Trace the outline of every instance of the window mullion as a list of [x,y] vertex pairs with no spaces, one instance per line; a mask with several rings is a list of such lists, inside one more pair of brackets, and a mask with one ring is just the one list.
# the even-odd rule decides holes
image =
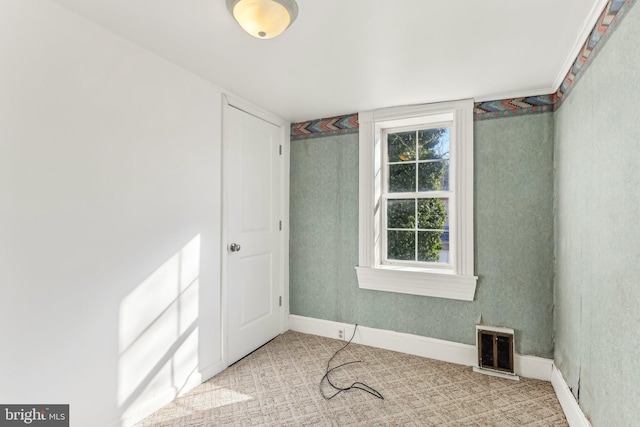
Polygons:
[[[415,186],[414,190],[418,195],[419,191],[419,154],[419,142],[418,140],[419,132],[417,129],[415,132],[415,158],[414,162],[415,168]],[[418,213],[418,200],[417,195],[414,201],[414,213],[415,217],[414,232],[414,261],[418,262],[418,220],[419,222]]]
[[414,232],[414,261],[418,261],[418,207],[418,198],[414,199],[414,213],[415,217]]

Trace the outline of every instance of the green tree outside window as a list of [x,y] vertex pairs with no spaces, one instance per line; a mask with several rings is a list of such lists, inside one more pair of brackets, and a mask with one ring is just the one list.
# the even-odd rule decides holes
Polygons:
[[[388,193],[411,193],[449,190],[449,127],[392,133],[387,135],[388,173]],[[432,197],[394,198],[390,194],[387,203],[387,259],[428,262],[439,262],[445,233],[448,213],[447,206],[447,199]]]

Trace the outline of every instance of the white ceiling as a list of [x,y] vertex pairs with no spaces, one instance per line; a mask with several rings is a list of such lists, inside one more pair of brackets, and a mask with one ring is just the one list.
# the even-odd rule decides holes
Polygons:
[[300,16],[281,37],[260,41],[243,32],[227,11],[224,0],[51,0],[151,51],[292,122],[329,117],[377,108],[469,98],[488,100],[554,93],[591,29],[607,0],[469,0],[447,1],[423,0],[297,0]]

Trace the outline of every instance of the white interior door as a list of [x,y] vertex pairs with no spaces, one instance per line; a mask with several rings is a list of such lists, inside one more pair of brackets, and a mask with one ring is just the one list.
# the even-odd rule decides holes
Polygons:
[[227,104],[225,111],[225,121],[223,165],[226,196],[226,242],[227,250],[226,263],[227,363],[231,364],[253,351],[279,334],[281,330],[280,293],[282,283],[280,267],[281,252],[280,243],[280,157],[281,131],[279,127]]

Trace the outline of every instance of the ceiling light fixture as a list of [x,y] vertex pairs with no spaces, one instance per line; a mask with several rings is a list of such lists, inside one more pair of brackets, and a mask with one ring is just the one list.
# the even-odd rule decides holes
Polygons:
[[298,7],[295,0],[226,0],[227,8],[241,27],[248,33],[256,38],[269,39],[277,36],[287,29],[296,18],[298,13]]

